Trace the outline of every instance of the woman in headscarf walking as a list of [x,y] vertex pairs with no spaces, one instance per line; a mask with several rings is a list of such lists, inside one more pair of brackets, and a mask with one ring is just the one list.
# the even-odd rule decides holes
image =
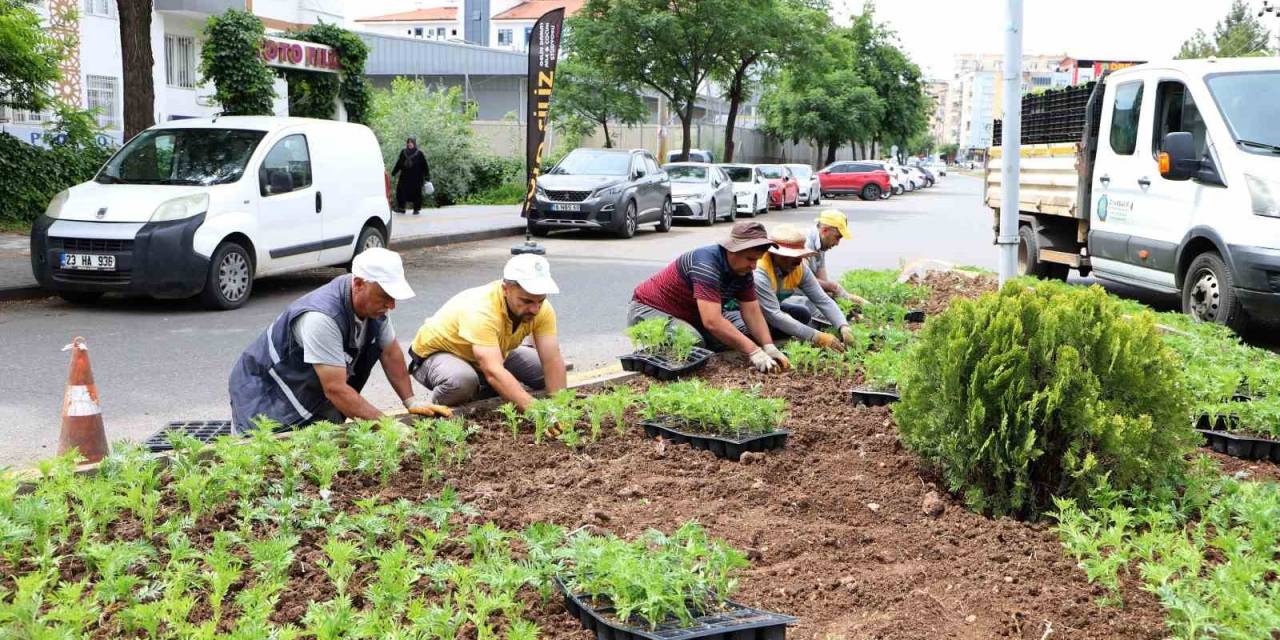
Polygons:
[[424,196],[424,184],[430,180],[430,173],[428,164],[424,154],[418,148],[415,137],[408,137],[405,146],[391,172],[392,176],[400,175],[396,191],[396,212],[404,212],[406,203],[412,203],[414,216],[419,214]]

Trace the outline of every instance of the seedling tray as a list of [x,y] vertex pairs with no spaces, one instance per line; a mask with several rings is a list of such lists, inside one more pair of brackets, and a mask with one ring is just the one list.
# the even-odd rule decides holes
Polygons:
[[620,357],[622,368],[626,371],[640,372],[662,381],[671,381],[704,368],[714,353],[707,349],[695,346],[688,359],[682,365],[675,365],[663,357],[639,352],[624,355]]
[[695,618],[690,625],[680,626],[677,622],[660,624],[654,629],[627,625],[612,619],[613,609],[609,607],[593,608],[585,596],[572,594],[558,577],[556,583],[563,595],[566,609],[588,630],[594,633],[597,640],[686,640],[703,639],[726,640],[784,640],[787,625],[796,623],[798,618],[756,609],[728,601],[722,610]]
[[855,389],[850,392],[852,405],[874,407],[884,406],[896,402],[900,399],[900,395],[895,392],[882,392],[859,389]]
[[926,312],[922,310],[909,310],[904,317],[904,321],[910,323],[923,323],[926,319]]
[[[159,452],[173,450],[168,438],[170,432],[180,431],[204,443],[210,443],[220,437],[233,435],[232,425],[231,421],[219,420],[207,420],[203,421],[177,421],[171,422],[148,438],[143,444],[152,452]],[[274,429],[275,434],[292,430],[289,426]]]
[[784,448],[791,431],[778,429],[765,434],[735,438],[710,434],[698,434],[690,433],[673,428],[657,420],[641,422],[647,437],[653,438],[663,436],[677,444],[688,444],[695,449],[708,450],[718,457],[738,461],[744,452],[760,452]]
[[1233,433],[1228,430],[1239,428],[1239,420],[1234,416],[1218,416],[1215,420],[1203,414],[1198,420],[1196,430],[1204,436],[1207,446],[1217,452],[1238,458],[1250,460],[1268,460],[1280,464],[1280,441],[1272,439]]

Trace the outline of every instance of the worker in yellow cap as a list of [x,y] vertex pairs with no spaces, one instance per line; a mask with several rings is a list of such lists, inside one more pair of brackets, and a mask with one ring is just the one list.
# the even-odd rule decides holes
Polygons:
[[816,220],[816,224],[806,235],[805,247],[816,252],[805,260],[824,291],[833,298],[843,298],[851,301],[858,305],[867,305],[867,300],[848,292],[837,282],[829,276],[826,265],[826,251],[838,246],[842,239],[852,238],[845,213],[835,209],[828,209],[821,212]]

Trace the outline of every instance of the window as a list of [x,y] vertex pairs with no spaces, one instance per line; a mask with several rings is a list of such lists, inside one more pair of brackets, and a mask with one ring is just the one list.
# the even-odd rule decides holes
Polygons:
[[264,160],[259,175],[261,192],[263,196],[277,195],[307,188],[313,182],[307,141],[304,135],[296,134],[285,137],[276,143]]
[[1171,81],[1160,82],[1157,90],[1156,115],[1152,147],[1154,156],[1163,150],[1164,137],[1170,132],[1187,132],[1192,134],[1196,156],[1203,157],[1207,151],[1205,124],[1190,93],[1181,82]]
[[532,27],[525,27],[524,32],[523,47],[527,50],[529,46],[531,38]]
[[172,87],[189,88],[194,88],[196,84],[197,52],[194,38],[190,36],[182,36],[166,34],[165,47],[166,75],[167,84]]
[[85,0],[84,5],[84,14],[103,17],[116,17],[116,11],[115,0]]
[[419,38],[423,37],[423,27],[415,27],[412,31],[412,35]]
[[642,157],[638,155],[632,156],[631,169],[631,174],[634,175],[638,173],[643,175],[647,172],[645,164]]
[[1132,155],[1136,147],[1142,100],[1143,86],[1142,81],[1137,81],[1118,85],[1116,89],[1110,134],[1110,145],[1115,153],[1121,155]]
[[656,161],[653,157],[646,154],[642,156],[644,162],[646,175],[652,175],[657,174],[660,170]]
[[1256,154],[1273,155],[1274,147],[1280,147],[1280,129],[1274,125],[1280,118],[1280,81],[1280,73],[1273,71],[1250,71],[1252,72],[1215,74],[1208,77],[1207,82],[1211,94],[1222,114],[1235,143],[1243,150]]
[[497,42],[499,46],[511,46],[513,43],[513,29],[499,29],[497,33]]
[[208,185],[231,183],[239,180],[246,168],[249,159],[264,135],[261,131],[203,128],[192,129],[160,128],[145,131],[134,137],[112,158],[98,175],[96,181],[102,184],[118,184]]
[[445,39],[446,29],[443,27],[437,27],[436,30],[436,39],[443,40]]
[[86,106],[91,110],[98,110],[96,115],[99,126],[105,129],[119,128],[119,109],[117,105],[118,85],[118,79],[111,77],[102,76],[86,75]]

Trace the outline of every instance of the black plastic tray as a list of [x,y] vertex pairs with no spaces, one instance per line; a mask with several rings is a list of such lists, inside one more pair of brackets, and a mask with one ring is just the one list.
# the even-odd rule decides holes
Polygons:
[[169,432],[180,431],[204,443],[212,442],[219,437],[232,435],[232,421],[218,420],[209,420],[207,421],[177,421],[168,423],[165,427],[148,438],[144,443],[151,451],[155,452],[173,450],[168,438]]
[[1241,434],[1231,433],[1230,429],[1239,429],[1239,420],[1234,416],[1218,416],[1215,420],[1204,414],[1198,419],[1196,431],[1202,434],[1206,441],[1206,446],[1217,452],[1238,458],[1250,460],[1266,460],[1280,464],[1280,441],[1271,439]]
[[926,319],[926,312],[922,310],[909,310],[904,317],[904,321],[910,323],[923,323]]
[[779,429],[765,434],[733,438],[708,434],[692,434],[668,426],[659,421],[650,420],[641,422],[647,437],[654,438],[662,435],[677,444],[688,444],[696,449],[708,450],[718,457],[738,461],[744,452],[759,452],[784,448],[791,431]]
[[662,381],[670,381],[704,368],[709,361],[714,352],[700,347],[694,347],[689,359],[682,365],[674,366],[665,358],[658,356],[636,352],[620,356],[622,367],[625,371],[639,372]]
[[691,625],[679,626],[675,623],[663,624],[654,629],[630,626],[611,620],[602,613],[612,612],[611,608],[594,609],[587,603],[585,598],[571,593],[558,577],[555,582],[563,595],[566,610],[580,621],[584,628],[594,633],[597,640],[686,640],[703,639],[726,640],[783,640],[786,636],[786,625],[797,623],[797,618],[744,606],[730,601],[726,602],[725,610],[695,618]]
[[859,389],[855,389],[850,392],[851,402],[856,406],[864,406],[875,407],[884,406],[896,402],[900,399],[900,395],[895,392],[882,392]]

